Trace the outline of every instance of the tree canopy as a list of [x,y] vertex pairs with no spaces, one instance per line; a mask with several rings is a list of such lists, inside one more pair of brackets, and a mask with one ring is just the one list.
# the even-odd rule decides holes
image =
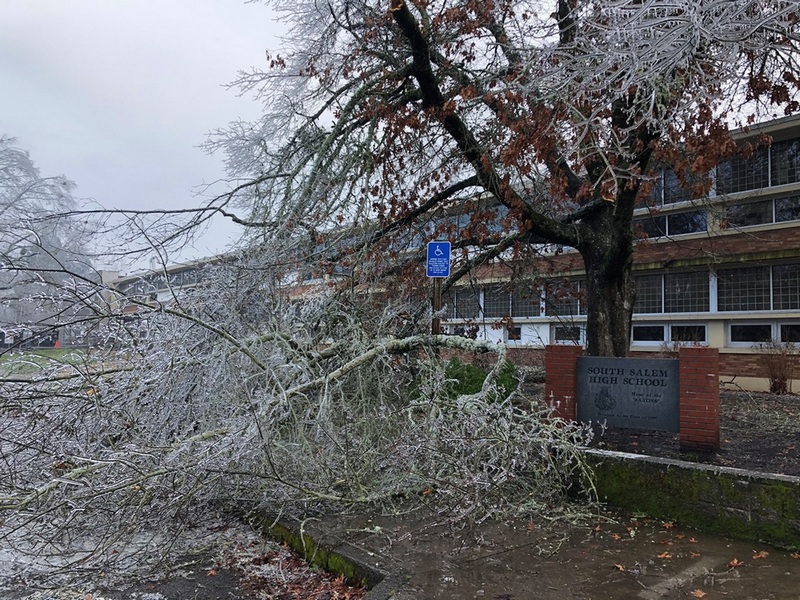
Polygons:
[[28,152],[15,145],[15,139],[0,138],[0,327],[5,329],[36,324],[53,328],[57,323],[66,324],[84,302],[86,292],[83,283],[93,283],[93,270],[86,250],[87,244],[86,232],[90,229],[85,219],[79,219],[73,216],[78,204],[73,197],[74,184],[63,176],[46,177],[41,175]]
[[[729,127],[797,110],[797,5],[789,1],[710,2],[646,0],[529,2],[525,1],[332,1],[323,2],[268,3],[291,27],[281,52],[268,55],[269,69],[243,73],[236,84],[264,102],[264,117],[257,123],[237,123],[213,136],[208,148],[225,148],[231,173],[248,182],[232,193],[258,236],[313,237],[337,227],[367,230],[363,246],[385,240],[381,248],[406,249],[416,240],[447,237],[466,252],[449,285],[472,267],[512,251],[519,259],[542,241],[579,250],[586,266],[589,308],[587,345],[590,354],[626,354],[634,292],[629,271],[633,240],[631,221],[637,199],[648,192],[648,174],[656,160],[670,163],[680,175],[706,173],[720,158],[738,151],[728,135]],[[472,218],[458,229],[444,216],[457,212]]]

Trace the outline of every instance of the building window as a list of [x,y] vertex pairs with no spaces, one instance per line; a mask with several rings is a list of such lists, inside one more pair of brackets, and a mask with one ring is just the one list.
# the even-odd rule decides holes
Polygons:
[[656,215],[651,213],[651,214],[645,216],[634,220],[634,231],[648,238],[657,238],[667,235],[666,216],[662,215]]
[[766,321],[759,322],[733,322],[728,325],[728,343],[732,346],[751,347],[755,345],[766,344],[776,340],[781,343],[790,344],[800,343],[800,323],[785,323]]
[[484,317],[506,317],[510,315],[510,295],[503,285],[497,285],[484,287]]
[[792,196],[792,197],[776,199],[775,201],[775,222],[783,222],[796,220],[800,220],[800,196]]
[[773,143],[771,147],[771,185],[780,185],[800,182],[800,140],[796,139]]
[[769,223],[773,223],[773,201],[770,200],[754,202],[728,205],[725,210],[727,223],[729,227],[742,227]]
[[505,329],[505,341],[520,341],[522,336],[522,331],[520,326],[510,326]]
[[637,345],[660,345],[668,342],[678,344],[702,344],[707,342],[707,329],[706,324],[649,324],[633,325],[632,330],[632,342]]
[[469,288],[462,288],[452,293],[451,297],[449,314],[449,318],[462,319],[473,319],[479,317],[480,309],[479,297],[477,289]]
[[581,300],[582,284],[580,281],[572,280],[560,280],[546,283],[545,310],[546,316],[565,316],[582,314],[582,304]]
[[786,198],[781,198],[744,203],[731,204],[725,207],[726,219],[728,226],[735,227],[741,227],[787,221],[800,220],[800,195]]
[[655,173],[653,179],[653,186],[651,198],[655,205],[670,204],[692,200],[700,195],[695,190],[701,193],[706,189],[710,179],[709,174],[696,174],[688,170],[684,173],[683,185],[674,170],[670,168],[666,168]]
[[765,343],[770,342],[773,338],[772,324],[768,323],[749,324],[735,323],[729,326],[729,342],[736,344],[745,343],[743,344]]
[[708,273],[704,271],[699,272],[667,273],[664,277],[664,311],[668,313],[687,312],[707,312],[709,308],[709,280]]
[[774,305],[774,310],[800,310],[800,265],[796,264],[789,265],[777,265],[773,267]]
[[667,234],[671,236],[692,233],[702,232],[707,231],[707,214],[705,210],[697,210],[671,214],[667,216]]
[[688,325],[678,325],[672,324],[670,327],[670,341],[672,342],[693,344],[706,342],[706,326],[694,324]]
[[634,220],[634,227],[647,238],[655,238],[667,235],[671,236],[702,232],[707,231],[707,211],[703,210],[685,211],[666,215],[658,215],[650,214]]
[[656,275],[649,275],[635,276],[634,280],[636,291],[636,298],[634,308],[634,313],[642,314],[655,313],[663,313],[662,277],[661,273]]
[[662,325],[634,325],[632,329],[632,338],[633,342],[643,343],[662,342],[666,342],[665,333],[665,327]]
[[770,309],[770,271],[768,267],[752,267],[748,268],[720,269],[717,278],[718,300],[718,311],[761,311]]
[[800,323],[785,323],[780,325],[780,341],[784,343],[791,343],[795,344],[800,343]]
[[451,335],[459,336],[463,337],[467,337],[467,332],[465,326],[455,326],[448,328]]
[[761,147],[754,149],[750,157],[737,156],[718,165],[716,171],[716,177],[717,193],[726,194],[750,190],[762,189],[769,185],[769,157],[767,148]]
[[689,184],[688,187],[682,187],[679,181],[677,174],[671,169],[665,169],[663,173],[663,204],[675,203],[683,201],[688,201],[692,199],[692,191],[691,184],[695,178],[689,173],[686,177],[685,181]]
[[541,290],[529,283],[522,283],[514,286],[511,296],[512,310],[512,317],[518,318],[537,317],[541,316]]
[[576,325],[554,325],[552,328],[552,338],[555,343],[564,344],[581,344],[583,340],[583,327]]

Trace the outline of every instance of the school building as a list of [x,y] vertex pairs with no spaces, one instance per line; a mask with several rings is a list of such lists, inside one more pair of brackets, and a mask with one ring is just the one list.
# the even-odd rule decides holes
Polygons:
[[[739,141],[753,140],[764,133],[772,138],[772,145],[758,147],[749,158],[738,158],[721,163],[712,174],[713,188],[705,198],[692,198],[691,191],[680,187],[675,173],[666,168],[657,174],[651,204],[635,212],[635,225],[642,239],[636,244],[633,269],[637,293],[631,339],[631,355],[654,356],[673,352],[682,344],[718,347],[721,357],[721,381],[750,390],[769,389],[769,372],[778,360],[789,373],[789,379],[800,379],[800,365],[793,344],[800,352],[800,117],[789,117],[764,124],[736,134]],[[511,358],[523,363],[540,363],[542,348],[548,344],[582,344],[586,332],[582,294],[582,261],[576,251],[562,250],[542,259],[541,274],[531,279],[509,278],[509,269],[499,263],[479,270],[467,285],[458,286],[447,301],[447,331],[509,344]],[[794,381],[794,390],[800,392],[800,381]]]

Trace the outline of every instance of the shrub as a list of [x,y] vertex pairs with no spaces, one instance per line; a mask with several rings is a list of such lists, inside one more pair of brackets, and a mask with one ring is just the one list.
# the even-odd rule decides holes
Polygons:
[[[453,359],[446,364],[445,375],[448,383],[445,388],[448,394],[453,397],[475,394],[480,392],[488,373],[482,368],[476,365],[464,362],[458,359]],[[504,398],[511,394],[517,387],[520,381],[516,378],[514,365],[505,362],[495,380],[498,396]]]
[[791,391],[791,382],[793,378],[794,364],[798,354],[796,346],[789,342],[782,342],[773,339],[769,342],[759,345],[758,350],[760,357],[759,361],[766,371],[770,384],[770,393],[779,394],[785,394]]

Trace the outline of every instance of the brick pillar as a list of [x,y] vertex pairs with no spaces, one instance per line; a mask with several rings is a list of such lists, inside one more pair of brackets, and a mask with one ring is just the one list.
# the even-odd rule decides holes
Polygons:
[[576,393],[576,366],[577,358],[582,355],[583,351],[582,347],[574,345],[548,345],[545,350],[545,399],[548,405],[553,411],[552,415],[571,421],[576,420],[577,416],[576,410],[577,406]]
[[719,377],[720,361],[718,348],[696,347],[683,347],[679,349],[680,372],[680,450],[690,450],[717,451],[720,445],[719,392]]

